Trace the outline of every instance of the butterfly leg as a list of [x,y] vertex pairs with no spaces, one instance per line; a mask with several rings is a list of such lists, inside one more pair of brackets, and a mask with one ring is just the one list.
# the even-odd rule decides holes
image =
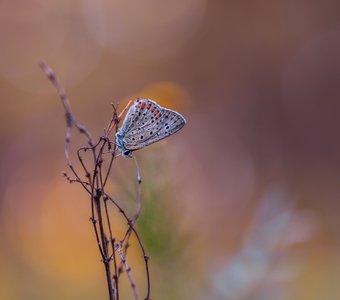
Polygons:
[[132,152],[132,156],[135,162],[136,167],[137,177],[138,184],[141,184],[141,177],[140,173],[139,166],[137,159],[133,153]]

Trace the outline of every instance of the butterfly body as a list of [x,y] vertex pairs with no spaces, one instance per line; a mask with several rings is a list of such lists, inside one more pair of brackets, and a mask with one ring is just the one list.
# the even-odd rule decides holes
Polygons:
[[149,99],[142,99],[138,98],[128,111],[121,127],[116,134],[115,138],[117,147],[124,157],[131,157],[133,151],[143,148],[169,136],[180,130],[186,123],[184,117],[177,112],[160,106],[155,102]]

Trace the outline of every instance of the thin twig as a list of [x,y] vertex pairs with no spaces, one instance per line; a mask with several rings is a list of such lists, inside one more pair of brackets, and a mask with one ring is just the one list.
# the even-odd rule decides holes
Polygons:
[[44,62],[40,60],[39,64],[40,68],[44,71],[46,75],[56,89],[58,93],[64,107],[66,119],[67,129],[65,140],[65,156],[68,163],[71,164],[69,157],[69,145],[71,137],[72,131],[72,126],[74,126],[78,129],[80,133],[84,134],[88,138],[88,143],[91,147],[94,145],[92,136],[85,126],[79,123],[72,112],[70,104],[67,96],[63,87],[56,76],[53,70]]
[[71,178],[66,172],[62,172],[62,174],[66,179],[69,183],[76,183],[74,182],[81,183],[83,185],[90,185],[90,183],[88,182],[82,181],[77,178]]
[[[103,157],[102,159],[103,150],[107,141],[106,137],[105,139],[104,137],[102,146],[99,151],[98,156],[99,176],[101,193],[103,196],[107,226],[109,230],[109,235],[110,239],[109,242],[111,245],[112,250],[112,254],[111,257],[113,258],[114,264],[114,273],[113,278],[115,289],[115,294],[116,300],[119,300],[119,282],[116,257],[115,252],[115,240],[112,233],[111,223],[108,210],[107,202],[108,198],[105,194],[105,186],[106,182],[107,181],[103,182],[102,171],[102,167]],[[108,256],[108,252],[107,250],[107,254]]]
[[114,300],[115,298],[114,292],[112,284],[111,274],[109,262],[110,262],[107,246],[107,239],[105,234],[104,229],[101,211],[101,202],[100,200],[101,196],[101,192],[99,189],[96,191],[95,202],[97,211],[99,226],[103,252],[103,262],[105,266],[107,282],[109,295],[110,300]]
[[139,296],[138,292],[137,287],[131,274],[131,269],[128,264],[127,261],[126,257],[123,255],[121,247],[121,241],[120,243],[119,241],[117,250],[119,254],[119,255],[124,266],[133,291],[135,300],[139,300]]
[[[139,245],[142,251],[145,264],[146,273],[147,279],[147,293],[146,300],[150,300],[150,293],[151,289],[150,276],[149,268],[148,264],[149,258],[144,247],[144,246],[138,233],[135,229],[133,224],[129,218],[126,213],[114,199],[107,194],[105,194],[110,201],[116,206],[118,210],[123,216],[126,220],[128,224],[129,228],[127,232],[132,230],[136,237]],[[119,242],[122,244],[124,239]]]
[[89,150],[89,148],[87,147],[82,147],[77,150],[78,161],[79,160],[83,168],[85,173],[85,177],[87,178],[90,183],[91,181],[91,175],[84,163],[82,156],[80,154],[81,151],[84,151],[85,152]]

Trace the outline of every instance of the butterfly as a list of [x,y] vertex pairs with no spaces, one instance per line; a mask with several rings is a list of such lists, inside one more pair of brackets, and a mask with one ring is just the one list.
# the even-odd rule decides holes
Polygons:
[[120,129],[117,132],[115,136],[115,141],[118,149],[121,153],[123,157],[132,157],[132,152],[145,147],[165,138],[177,132],[186,124],[186,120],[182,115],[175,111],[162,107],[155,102],[149,99],[145,99],[137,98],[128,111]]

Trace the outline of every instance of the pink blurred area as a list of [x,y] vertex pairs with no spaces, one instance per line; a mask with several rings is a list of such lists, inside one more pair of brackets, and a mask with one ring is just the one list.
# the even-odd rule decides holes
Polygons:
[[[78,185],[69,185],[60,174],[66,168],[63,145],[65,130],[64,113],[56,92],[38,67],[38,60],[43,59],[53,68],[64,85],[77,118],[97,137],[101,135],[111,116],[111,102],[124,104],[136,97],[152,98],[163,106],[178,110],[187,118],[187,124],[183,130],[170,138],[137,152],[142,171],[145,206],[160,203],[158,217],[147,220],[154,228],[163,227],[161,243],[166,250],[171,237],[176,254],[161,256],[157,247],[158,235],[152,236],[149,246],[152,278],[152,299],[269,299],[314,300],[339,298],[340,224],[340,141],[338,137],[340,125],[340,4],[336,1],[214,1],[200,0],[146,1],[86,0],[80,1],[4,0],[0,4],[0,109],[2,146],[0,152],[0,299],[106,299],[105,278],[90,221],[89,198]],[[124,202],[126,195],[133,192],[134,169],[132,160],[119,158],[111,185],[112,192]],[[136,250],[131,258],[140,289],[144,289],[141,254]],[[118,235],[122,233],[121,220],[117,215],[113,222]],[[83,146],[85,141],[75,134],[72,146]],[[126,284],[126,299],[133,299]]]

